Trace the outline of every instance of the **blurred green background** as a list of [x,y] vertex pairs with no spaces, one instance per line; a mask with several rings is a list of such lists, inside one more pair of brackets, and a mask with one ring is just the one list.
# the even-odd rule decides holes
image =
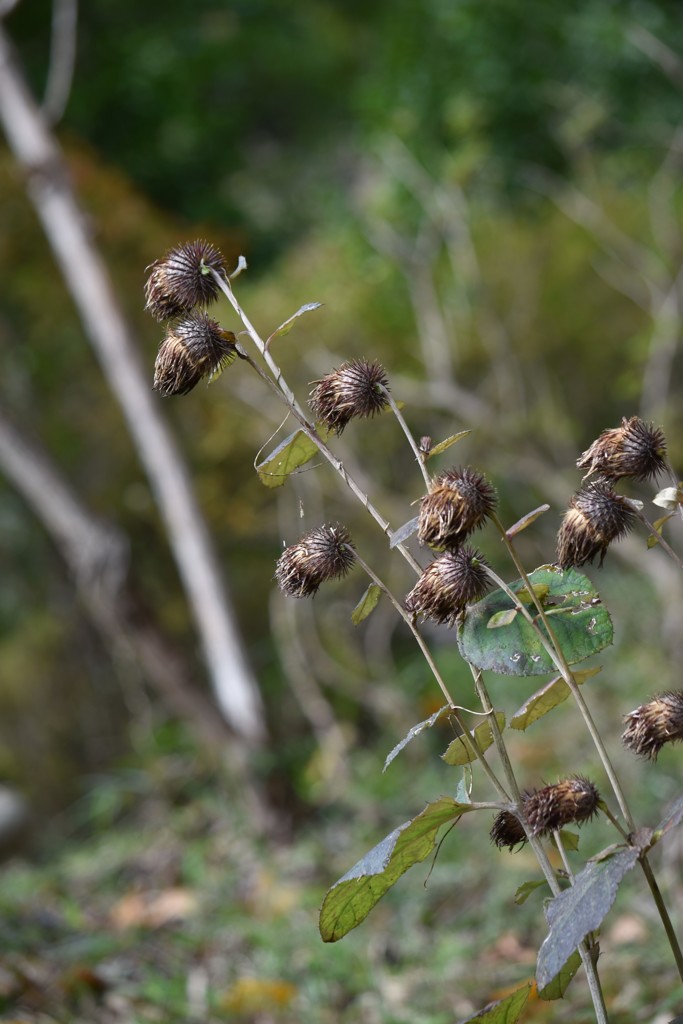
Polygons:
[[[250,268],[234,285],[246,311],[264,336],[306,302],[324,303],[276,343],[275,354],[302,402],[312,381],[354,355],[381,359],[415,436],[474,432],[438,462],[476,464],[496,485],[507,524],[546,500],[552,509],[519,539],[527,568],[552,560],[561,511],[580,481],[574,460],[601,430],[635,413],[664,426],[674,467],[683,465],[683,409],[681,404],[683,23],[679,3],[404,0],[172,2],[142,7],[131,0],[92,0],[79,12],[74,80],[56,135],[151,377],[162,330],[143,311],[144,268],[176,243],[203,236],[221,247],[231,265],[244,253]],[[267,389],[240,362],[184,399],[157,400],[187,459],[267,711],[268,742],[252,754],[246,772],[273,815],[274,826],[252,830],[243,774],[205,752],[188,722],[178,721],[139,677],[121,670],[89,621],[61,559],[19,495],[0,477],[0,774],[27,798],[35,821],[28,849],[47,874],[19,865],[8,876],[7,940],[29,960],[46,956],[45,922],[27,939],[24,902],[37,890],[63,952],[75,934],[97,933],[103,942],[50,965],[60,984],[59,1011],[0,980],[0,1006],[67,1020],[92,1019],[113,989],[136,1007],[130,1020],[186,1020],[190,963],[216,992],[210,1020],[455,1021],[534,969],[526,954],[544,936],[540,905],[512,907],[517,865],[528,863],[489,851],[486,832],[468,822],[425,893],[418,878],[339,948],[317,947],[314,907],[326,887],[387,832],[458,781],[438,760],[448,733],[422,737],[382,776],[382,759],[409,727],[439,707],[439,694],[387,603],[356,630],[348,619],[365,586],[358,572],[304,604],[273,593],[273,566],[282,546],[324,519],[346,522],[358,546],[401,595],[413,584],[409,574],[325,465],[314,465],[274,492],[260,485],[253,462],[290,430]],[[209,692],[187,606],[148,483],[27,197],[23,177],[4,142],[0,151],[1,401],[4,412],[48,451],[83,503],[127,533],[137,587],[191,665],[197,688]],[[604,569],[590,571],[615,621],[615,642],[588,694],[644,823],[654,825],[679,790],[680,754],[665,750],[657,766],[637,764],[618,749],[622,715],[653,692],[681,685],[681,574],[640,534],[609,553]],[[145,886],[140,839],[160,831],[167,836],[168,873],[153,864],[157,888],[202,891],[207,908],[222,896],[228,916],[216,925],[187,909],[194,923],[160,967],[145,937],[143,981],[113,982],[100,965],[132,955],[103,940],[113,900]],[[386,415],[371,424],[353,423],[335,446],[395,528],[411,517],[423,484],[396,423]],[[623,997],[633,949],[659,931],[636,882],[632,902],[623,901],[626,940],[614,939],[606,986],[617,1020],[667,1021],[676,988],[660,945]],[[512,744],[524,786],[571,771],[599,771],[577,717],[567,706]],[[42,97],[49,63],[52,7],[41,0],[22,0],[5,20],[35,96]],[[474,699],[451,632],[425,629],[462,704]],[[86,921],[78,849],[86,841],[102,906]],[[498,677],[490,681],[495,700],[511,713],[537,685]],[[663,871],[681,908],[681,841],[672,840]],[[502,575],[515,578],[495,536],[482,533],[479,544]],[[286,987],[245,994],[238,986],[251,970]],[[537,1020],[591,1020],[578,1009],[536,1008]],[[286,958],[289,928],[296,928],[300,960]],[[224,326],[237,330],[235,314],[223,302],[217,309]],[[654,489],[646,484],[628,492],[649,503]],[[449,980],[449,992],[435,991],[430,971]],[[282,910],[268,888],[286,888]],[[457,874],[468,894],[458,911]]]

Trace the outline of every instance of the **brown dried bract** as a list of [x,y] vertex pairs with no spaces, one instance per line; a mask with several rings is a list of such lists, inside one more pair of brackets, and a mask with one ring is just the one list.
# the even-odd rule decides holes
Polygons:
[[146,308],[156,320],[163,320],[175,317],[191,311],[197,306],[206,307],[218,297],[220,289],[214,278],[207,270],[212,269],[225,277],[225,263],[223,255],[216,247],[203,240],[196,240],[170,250],[163,259],[156,261],[147,269],[151,271],[145,286]]
[[572,497],[558,533],[556,562],[563,569],[591,562],[599,553],[601,566],[609,544],[623,536],[631,529],[635,521],[635,514],[624,497],[617,494],[606,481],[595,481],[589,483]]
[[363,359],[353,359],[316,382],[310,396],[310,405],[316,419],[339,436],[352,418],[364,418],[371,417],[385,409],[389,403],[384,390],[389,391],[388,379],[382,366],[378,361],[369,362]]
[[354,564],[355,556],[351,547],[351,540],[347,529],[339,524],[325,524],[304,534],[297,543],[285,549],[276,564],[275,578],[280,588],[289,595],[297,598],[311,596],[315,594],[323,582],[346,575]]
[[666,691],[658,695],[649,702],[637,708],[625,716],[626,727],[622,736],[623,744],[634,753],[655,761],[663,745],[670,742],[678,742],[683,740],[683,690],[678,691]]
[[577,775],[525,795],[523,802],[523,814],[534,835],[546,834],[572,823],[580,824],[589,819],[597,812],[600,797],[597,787],[590,781],[584,777]]
[[666,470],[667,443],[663,430],[634,416],[629,419],[624,416],[620,427],[605,430],[577,460],[577,467],[586,470],[585,478],[594,473],[613,481],[628,476],[640,481],[657,476]]
[[429,493],[421,499],[417,533],[420,543],[439,549],[457,547],[492,514],[496,506],[496,492],[484,475],[468,467],[445,471],[433,480]]
[[438,623],[446,623],[451,627],[463,613],[467,605],[483,597],[490,585],[487,569],[487,563],[479,551],[470,547],[463,547],[455,552],[447,552],[432,562],[424,571],[415,586],[406,597],[405,604],[408,611],[421,615]]
[[201,379],[230,364],[237,357],[236,338],[232,332],[224,330],[204,313],[193,313],[171,325],[160,347],[156,360],[153,388],[165,397],[186,394],[194,388]]

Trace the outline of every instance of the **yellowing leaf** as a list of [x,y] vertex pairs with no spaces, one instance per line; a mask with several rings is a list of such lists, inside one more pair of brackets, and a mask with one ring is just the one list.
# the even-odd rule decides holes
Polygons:
[[286,438],[267,458],[256,467],[257,472],[262,482],[266,487],[275,488],[283,485],[289,475],[306,463],[317,454],[318,449],[314,442],[301,430],[297,430]]
[[235,983],[219,1000],[220,1009],[226,1012],[244,1014],[267,1014],[280,1009],[288,1007],[296,997],[298,991],[295,985],[285,980],[245,977],[238,979]]
[[471,433],[471,430],[464,430],[443,440],[431,448],[426,457],[429,459],[444,452],[453,445]]
[[[459,737],[452,741],[442,757],[445,762],[452,766],[461,766],[476,761],[476,755],[472,749],[470,744],[465,742],[463,738]],[[490,747],[493,742],[493,736],[490,722],[486,720],[481,723],[469,734],[470,738],[474,736],[480,749],[484,751]],[[505,715],[501,712],[496,712],[496,719],[501,730],[505,727]]]

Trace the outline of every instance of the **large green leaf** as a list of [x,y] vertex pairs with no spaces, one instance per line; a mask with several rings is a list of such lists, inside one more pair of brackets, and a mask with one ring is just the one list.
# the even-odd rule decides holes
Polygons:
[[551,900],[546,907],[546,916],[550,932],[539,949],[536,977],[539,990],[545,989],[564,968],[571,955],[588,933],[598,928],[613,904],[618,887],[624,877],[635,865],[640,852],[634,847],[622,847],[604,859],[591,861],[575,878],[572,886]]
[[461,804],[449,797],[443,797],[427,805],[417,817],[402,824],[376,846],[341,878],[326,894],[321,910],[319,923],[321,936],[325,942],[336,942],[362,922],[373,907],[410,867],[424,860],[434,848],[437,833],[442,825],[473,809],[470,804]]
[[301,430],[297,430],[286,438],[267,458],[256,467],[259,477],[266,487],[273,488],[282,486],[289,475],[313,458],[318,451],[317,445]]
[[[465,619],[459,631],[458,642],[463,657],[478,668],[508,675],[527,676],[545,674],[552,671],[555,667],[535,631],[520,612],[509,621],[502,614],[515,608],[512,600],[503,592],[499,590],[467,609]],[[598,652],[611,643],[613,634],[611,619],[589,579],[574,569],[563,570],[550,565],[541,567],[531,574],[529,579],[541,601],[550,625],[561,646],[568,664],[575,664]],[[519,594],[531,616],[543,632],[544,628],[535,606],[531,603],[523,580],[517,580],[509,586],[512,591]]]
[[489,1004],[479,1012],[459,1024],[510,1024],[517,1024],[526,1005],[530,991],[530,985],[528,984],[516,990],[505,998]]

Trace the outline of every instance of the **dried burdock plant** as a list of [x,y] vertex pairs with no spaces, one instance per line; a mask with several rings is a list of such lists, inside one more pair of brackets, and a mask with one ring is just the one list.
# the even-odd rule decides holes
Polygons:
[[286,548],[276,564],[275,578],[279,587],[290,596],[300,598],[314,595],[323,582],[346,575],[353,566],[355,559],[348,530],[339,524],[325,524],[306,533],[296,544]]
[[571,824],[580,824],[590,819],[597,813],[600,796],[597,788],[594,783],[584,777],[577,775],[526,794],[523,801],[523,814],[534,836],[547,834]]
[[506,848],[510,850],[527,843],[527,835],[521,822],[517,816],[510,811],[504,810],[498,813],[495,818],[489,834],[492,843],[500,849]]
[[210,270],[225,275],[224,257],[216,247],[202,240],[197,240],[172,249],[160,260],[156,261],[147,268],[150,272],[145,288],[146,308],[156,320],[163,320],[175,317],[189,312],[198,306],[205,307],[214,302],[221,292]]
[[388,379],[382,366],[376,361],[353,359],[316,382],[310,396],[310,405],[316,419],[330,430],[339,435],[353,418],[369,418],[387,408],[388,402],[385,391],[389,389]]
[[456,548],[473,532],[482,526],[495,510],[497,501],[495,490],[482,473],[468,467],[445,471],[435,478],[430,487],[428,494],[421,499],[418,523],[418,540],[436,549]]
[[446,623],[451,626],[461,617],[467,605],[483,597],[491,585],[487,570],[487,562],[477,549],[466,546],[454,552],[446,552],[429,564],[414,587],[406,597],[405,606],[408,611],[432,620],[437,623]]
[[[526,843],[543,876],[524,885],[530,891],[545,883],[550,894],[548,922],[562,899],[561,929],[552,928],[540,950],[536,976],[539,992],[562,972],[574,949],[583,965],[598,1024],[608,1023],[592,934],[612,905],[615,890],[628,870],[639,862],[659,913],[679,972],[683,979],[683,954],[644,848],[637,844],[638,827],[572,666],[611,643],[612,621],[591,581],[575,569],[600,557],[641,519],[668,552],[660,532],[664,521],[651,528],[635,503],[614,491],[613,482],[625,477],[642,481],[658,475],[665,466],[666,442],[662,430],[633,417],[602,433],[577,464],[595,477],[572,497],[559,530],[556,563],[527,574],[515,548],[517,535],[536,521],[543,508],[534,510],[506,531],[498,517],[495,487],[476,468],[453,468],[430,478],[425,464],[468,434],[458,431],[435,446],[425,432],[418,444],[390,392],[386,372],[378,362],[351,360],[314,383],[309,406],[323,430],[311,424],[275,361],[272,346],[262,340],[240,306],[217,250],[203,242],[175,249],[153,267],[146,291],[148,308],[156,317],[172,319],[157,358],[154,386],[163,394],[185,394],[203,378],[239,354],[286,406],[299,428],[272,455],[282,480],[318,452],[382,529],[382,551],[398,553],[418,576],[403,605],[354,545],[346,527],[334,522],[310,530],[279,555],[274,578],[288,597],[313,597],[324,582],[344,577],[355,564],[371,581],[351,615],[357,627],[383,598],[390,601],[417,645],[447,704],[429,719],[414,726],[386,762],[445,713],[457,724],[457,737],[442,756],[447,765],[466,766],[455,797],[441,796],[393,831],[327,892],[320,912],[320,930],[324,941],[335,941],[357,926],[406,869],[427,857],[441,827],[482,809],[498,810],[489,837],[497,847],[512,849]],[[562,702],[569,691],[589,733],[618,808],[618,816],[600,796],[596,784],[578,773],[524,794],[520,791],[505,732],[508,715],[493,705],[484,675],[489,671],[522,679],[536,675],[540,668],[557,677],[525,702],[508,724],[522,730]],[[328,445],[328,434],[341,434],[352,418],[366,419],[390,407],[410,446],[428,493],[420,499],[419,515],[395,532]],[[683,739],[683,691],[663,693],[627,716],[623,740],[628,748],[654,761],[663,744]],[[456,702],[422,632],[422,620],[456,627],[458,647],[471,672],[479,711]],[[589,822],[599,809],[619,833],[618,853],[610,846],[575,873],[562,829]],[[496,532],[519,577],[508,584],[466,540],[486,524]],[[232,334],[195,307],[211,302],[221,290],[229,301],[261,358],[253,360]],[[424,569],[407,545],[414,531],[420,544],[442,552]],[[646,830],[652,844],[683,815],[683,797],[660,829]],[[496,801],[474,802],[469,793],[475,781],[491,785]],[[548,857],[547,843],[552,841],[564,864],[559,871]],[[591,891],[591,924],[587,934],[583,896]],[[291,323],[318,304],[306,304],[283,325]],[[504,1018],[515,1024],[520,1014]]]
[[629,418],[624,417],[619,427],[605,430],[577,460],[578,468],[586,470],[585,478],[592,474],[597,474],[612,481],[627,477],[640,481],[657,477],[666,470],[667,443],[662,429],[644,421],[637,416]]
[[683,690],[662,692],[650,701],[626,715],[624,720],[626,724],[622,737],[623,744],[633,752],[645,758],[655,760],[663,746],[668,743],[683,741]]
[[584,486],[571,499],[558,535],[556,561],[561,568],[580,566],[592,561],[599,553],[601,566],[610,543],[621,538],[633,528],[637,516],[624,497],[616,493],[607,481],[593,481]]
[[218,372],[230,364],[237,355],[236,338],[233,332],[225,330],[205,313],[193,313],[170,324],[156,358],[153,387],[163,396],[184,395],[190,392],[202,379]]

